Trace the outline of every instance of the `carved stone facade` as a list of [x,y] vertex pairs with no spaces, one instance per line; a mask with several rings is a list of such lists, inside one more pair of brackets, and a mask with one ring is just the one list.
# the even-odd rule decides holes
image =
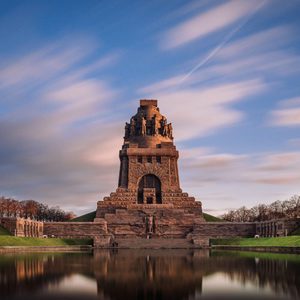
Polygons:
[[286,236],[293,232],[295,230],[300,227],[300,219],[298,218],[296,219],[287,219],[271,220],[267,221],[259,222],[256,223],[256,234],[263,237],[269,237]]
[[130,237],[149,238],[186,238],[193,229],[195,223],[203,222],[201,202],[183,192],[180,187],[179,175],[177,162],[179,155],[173,142],[173,131],[172,124],[167,122],[167,118],[161,114],[157,104],[157,100],[140,100],[140,106],[135,114],[125,126],[124,143],[119,153],[120,163],[119,181],[117,190],[97,203],[96,221],[102,219],[107,220],[107,229],[114,239]]
[[43,231],[44,223],[39,221],[31,220],[32,219],[19,218],[4,217],[0,218],[0,225],[7,229],[12,235],[20,237],[42,237],[43,235]]

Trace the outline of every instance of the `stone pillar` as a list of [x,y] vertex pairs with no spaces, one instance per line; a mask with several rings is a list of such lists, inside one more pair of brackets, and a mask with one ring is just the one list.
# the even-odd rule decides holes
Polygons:
[[127,188],[128,184],[128,158],[129,157],[121,155],[123,156],[120,156],[120,165],[119,182],[119,187]]
[[93,243],[95,248],[109,248],[111,244],[112,238],[112,236],[108,234],[106,235],[93,236],[95,237],[93,239],[94,243]]
[[196,236],[194,235],[192,239],[193,244],[197,247],[201,248],[205,248],[209,247],[209,238],[204,236]]

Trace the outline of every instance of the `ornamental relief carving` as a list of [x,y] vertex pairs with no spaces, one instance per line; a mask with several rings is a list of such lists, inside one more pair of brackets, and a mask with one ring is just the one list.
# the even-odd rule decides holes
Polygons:
[[131,174],[129,176],[131,184],[136,185],[141,177],[147,174],[152,174],[158,177],[160,180],[162,184],[162,186],[165,185],[166,182],[168,182],[168,175],[163,168],[157,165],[153,164],[142,164],[135,168],[130,171]]

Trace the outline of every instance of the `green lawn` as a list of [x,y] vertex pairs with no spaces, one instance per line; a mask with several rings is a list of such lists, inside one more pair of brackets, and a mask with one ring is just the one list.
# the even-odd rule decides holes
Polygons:
[[1,226],[0,227],[0,236],[5,235],[11,235],[11,234],[8,230]]
[[92,240],[90,239],[70,239],[48,238],[36,238],[18,237],[1,235],[0,238],[0,246],[57,246],[78,245],[92,245]]
[[223,245],[244,246],[300,246],[300,236],[287,236],[289,237],[285,237],[263,238],[240,238],[218,239],[212,239],[211,242],[212,245]]
[[204,219],[208,222],[222,222],[223,220],[219,218],[206,213],[203,213],[203,215]]

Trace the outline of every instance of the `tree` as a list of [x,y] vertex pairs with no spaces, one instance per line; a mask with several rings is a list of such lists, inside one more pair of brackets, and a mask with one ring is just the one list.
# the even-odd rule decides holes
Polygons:
[[291,219],[300,217],[300,195],[294,195],[288,200],[282,201],[278,200],[268,205],[260,204],[249,209],[244,206],[240,208],[235,210],[231,210],[227,213],[222,216],[223,219],[228,221],[243,222],[267,221],[268,220],[286,218]]
[[48,205],[39,202],[34,200],[27,200],[19,201],[15,199],[11,198],[7,198],[3,196],[0,196],[0,217],[19,217],[35,219],[41,221],[62,221],[69,220],[75,217],[74,212],[65,212],[59,206],[49,208]]

